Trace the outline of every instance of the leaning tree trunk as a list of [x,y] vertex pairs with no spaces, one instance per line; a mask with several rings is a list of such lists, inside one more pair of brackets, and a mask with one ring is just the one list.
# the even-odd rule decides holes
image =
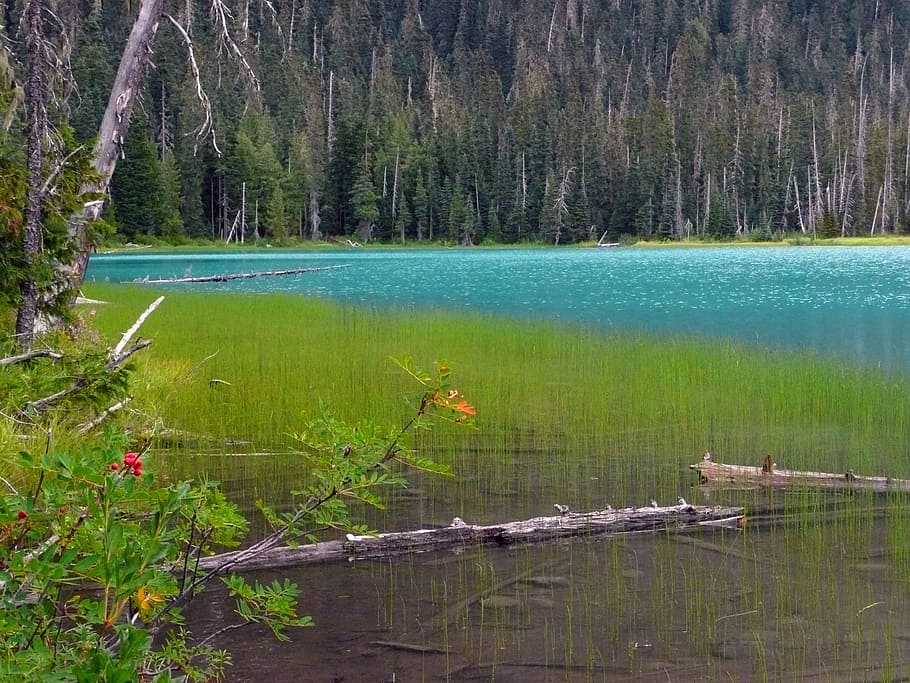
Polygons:
[[[143,0],[125,47],[100,127],[94,153],[93,165],[98,174],[96,180],[82,188],[82,193],[87,199],[82,210],[72,216],[69,223],[69,237],[73,252],[72,261],[59,265],[52,288],[48,294],[49,298],[68,296],[79,288],[83,282],[91,248],[87,227],[90,222],[98,218],[130,124],[131,113],[140,91],[141,84],[166,0]],[[45,326],[54,321],[42,320],[38,324]]]
[[27,127],[26,131],[28,184],[26,197],[23,254],[24,275],[20,284],[21,301],[17,314],[15,331],[21,348],[26,351],[30,350],[34,337],[35,321],[38,313],[39,293],[34,271],[40,255],[43,218],[43,145],[46,132],[46,87],[44,57],[43,0],[30,0],[26,8],[25,21],[27,29],[27,48],[29,72],[25,87],[26,91]]

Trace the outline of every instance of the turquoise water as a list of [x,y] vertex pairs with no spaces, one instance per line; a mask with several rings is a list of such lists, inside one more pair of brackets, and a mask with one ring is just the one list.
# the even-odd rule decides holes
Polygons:
[[910,248],[902,247],[706,247],[669,249],[492,249],[386,250],[98,255],[91,259],[87,279],[117,281],[345,265],[345,268],[280,277],[256,278],[220,283],[168,285],[174,287],[259,293],[292,292],[375,306],[448,308],[589,324],[611,331],[646,331],[661,334],[719,336],[775,348],[806,350],[835,356],[852,363],[903,371],[910,368],[910,305]]

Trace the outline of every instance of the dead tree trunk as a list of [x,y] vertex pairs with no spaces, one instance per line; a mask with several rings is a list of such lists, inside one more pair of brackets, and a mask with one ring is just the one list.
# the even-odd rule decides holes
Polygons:
[[689,466],[697,473],[702,484],[724,486],[744,486],[748,487],[825,489],[839,491],[854,491],[861,490],[879,492],[910,492],[910,480],[896,479],[888,477],[855,475],[851,469],[844,474],[825,472],[805,471],[778,469],[769,455],[761,466],[751,466],[714,462],[710,453],[705,453],[701,462]]
[[[143,0],[124,49],[100,128],[95,148],[93,165],[98,175],[95,181],[84,186],[81,192],[88,199],[80,212],[71,217],[69,224],[69,238],[74,254],[73,260],[58,267],[54,283],[47,294],[48,299],[55,299],[79,288],[83,282],[91,248],[86,229],[88,224],[99,217],[104,203],[102,198],[106,194],[130,124],[131,112],[139,94],[142,80],[166,0]],[[38,320],[37,327],[47,327],[51,320]]]
[[743,508],[694,506],[681,501],[676,506],[612,509],[573,514],[565,506],[557,505],[559,515],[485,526],[468,524],[456,517],[448,527],[370,535],[349,535],[344,539],[291,547],[278,547],[262,552],[237,551],[200,559],[200,569],[219,572],[223,567],[233,570],[251,570],[350,559],[373,559],[417,552],[459,549],[472,545],[507,546],[581,537],[645,531],[658,532],[710,526],[738,526],[743,515]]

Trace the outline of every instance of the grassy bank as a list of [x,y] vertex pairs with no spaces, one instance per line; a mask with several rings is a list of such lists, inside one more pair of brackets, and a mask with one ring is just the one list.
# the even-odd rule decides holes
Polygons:
[[[787,234],[777,239],[755,240],[748,238],[739,238],[731,240],[694,239],[668,240],[642,240],[624,237],[621,243],[623,248],[671,248],[675,247],[764,246],[910,246],[910,235],[862,236],[852,237],[820,238],[796,232]],[[293,240],[283,243],[273,243],[267,240],[252,241],[242,244],[199,239],[172,243],[160,240],[141,244],[112,242],[99,247],[99,253],[184,253],[222,251],[280,251],[284,250],[303,251],[349,251],[353,247],[345,241],[332,242],[303,240]],[[397,242],[357,243],[359,249],[430,249],[451,248],[457,246],[445,241]],[[501,243],[485,242],[469,248],[517,249],[552,248],[554,244],[541,242]],[[597,241],[587,241],[563,246],[561,248],[593,248],[597,246]]]

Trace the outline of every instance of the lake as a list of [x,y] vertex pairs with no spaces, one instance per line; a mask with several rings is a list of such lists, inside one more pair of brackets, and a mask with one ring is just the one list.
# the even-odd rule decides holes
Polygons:
[[910,368],[910,290],[910,247],[698,247],[655,249],[483,249],[304,251],[98,255],[91,259],[86,279],[120,281],[342,265],[346,267],[283,277],[256,278],[220,283],[170,285],[175,287],[262,293],[295,292],[373,306],[428,307],[483,311],[499,315],[586,323],[608,331],[640,330],[667,335],[719,336],[771,347],[831,354],[848,362],[901,370]]
[[[516,548],[468,549],[378,561],[346,562],[256,574],[259,581],[288,576],[302,587],[301,611],[314,617],[317,627],[293,633],[291,643],[278,643],[261,629],[226,632],[216,643],[234,653],[231,681],[383,683],[391,681],[608,681],[777,680],[845,681],[901,679],[910,676],[910,512],[905,497],[711,490],[693,486],[685,465],[697,445],[685,440],[686,425],[631,434],[611,425],[590,425],[605,432],[600,441],[583,435],[526,436],[519,450],[511,433],[490,449],[456,453],[456,480],[415,479],[413,487],[390,502],[383,529],[445,524],[456,514],[477,523],[541,514],[560,501],[584,510],[610,501],[615,507],[683,494],[690,502],[735,504],[776,511],[772,519],[755,514],[745,529],[703,533],[635,535]],[[848,364],[882,367],[902,382],[910,368],[909,248],[722,247],[657,249],[557,249],[373,250],[98,256],[90,264],[88,279],[119,280],[345,265],[341,268],[283,277],[169,287],[258,293],[297,292],[381,310],[385,307],[480,311],[495,316],[552,320],[608,331],[643,331],[669,337],[725,338],[763,347],[820,353]],[[180,473],[206,472],[221,480],[232,497],[247,501],[292,473],[293,462],[284,457],[175,453]],[[839,442],[851,436],[837,424],[801,434],[798,425],[759,424],[753,436],[778,430],[781,445],[840,457]],[[190,624],[202,634],[231,621],[231,602],[217,589],[190,609]]]

